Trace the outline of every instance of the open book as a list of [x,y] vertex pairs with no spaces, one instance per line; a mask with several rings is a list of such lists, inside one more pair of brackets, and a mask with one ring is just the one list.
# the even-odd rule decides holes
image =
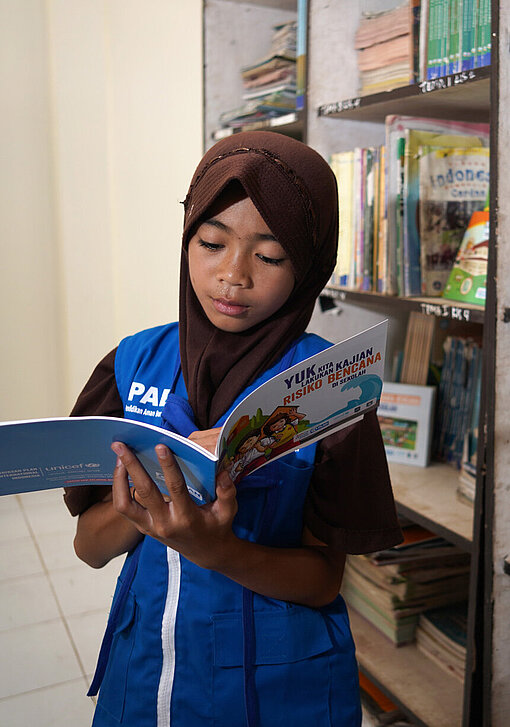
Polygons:
[[303,361],[276,375],[249,394],[232,412],[222,427],[214,455],[188,439],[153,425],[126,419],[99,416],[41,419],[0,423],[0,495],[80,485],[111,484],[115,457],[109,446],[113,441],[122,441],[131,448],[160,489],[166,493],[164,480],[154,449],[159,442],[167,445],[178,461],[193,499],[202,505],[215,499],[215,479],[219,471],[226,469],[236,484],[245,475],[290,452],[311,444],[332,433],[359,420],[379,403],[383,380],[387,321],[378,324]]

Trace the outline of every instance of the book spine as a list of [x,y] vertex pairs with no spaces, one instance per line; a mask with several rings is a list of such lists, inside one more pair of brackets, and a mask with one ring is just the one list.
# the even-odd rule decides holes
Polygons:
[[475,68],[479,67],[479,59],[481,52],[481,39],[480,34],[481,28],[480,19],[484,0],[474,0],[473,21],[473,34],[472,57],[472,61],[471,68]]
[[384,144],[380,149],[380,173],[379,194],[380,198],[379,211],[379,227],[378,264],[378,278],[377,291],[381,293],[388,293],[389,289],[387,255],[387,210],[386,187],[386,148]]
[[363,268],[362,284],[361,289],[364,291],[370,291],[372,287],[372,269],[373,247],[373,229],[374,195],[375,188],[374,179],[374,150],[368,147],[365,151],[364,175],[365,179],[363,202],[363,250],[362,254]]
[[297,24],[296,69],[297,73],[296,82],[297,87],[296,98],[296,110],[303,110],[305,106],[306,84],[306,78],[307,28],[307,6],[308,0],[297,0],[298,19]]
[[421,0],[420,8],[419,35],[419,56],[418,79],[420,81],[426,80],[427,76],[427,64],[428,42],[429,18],[429,0]]
[[450,74],[457,73],[460,69],[460,58],[461,24],[460,22],[461,0],[450,0],[450,18],[449,25],[450,29],[449,36],[448,73]]
[[419,77],[420,53],[420,29],[421,7],[421,0],[411,0],[410,6],[411,20],[410,18],[411,28],[410,38],[411,46],[412,67],[410,77],[410,83],[416,83]]
[[462,33],[461,56],[461,70],[466,71],[472,69],[473,53],[473,24],[474,6],[475,0],[462,0]]
[[427,37],[427,80],[431,80],[437,77],[437,62],[438,18],[438,10],[439,0],[429,0],[428,36]]
[[450,24],[449,20],[450,16],[450,0],[442,0],[441,5],[440,48],[440,52],[439,75],[442,76],[447,75],[448,71],[449,41],[450,37]]
[[395,210],[395,230],[396,228],[395,243],[397,286],[398,295],[405,295],[403,261],[403,215],[404,169],[405,138],[401,137],[399,140],[397,150],[398,176],[398,186]]
[[481,51],[479,59],[479,67],[490,65],[491,59],[491,4],[490,0],[483,0],[483,11],[481,19]]

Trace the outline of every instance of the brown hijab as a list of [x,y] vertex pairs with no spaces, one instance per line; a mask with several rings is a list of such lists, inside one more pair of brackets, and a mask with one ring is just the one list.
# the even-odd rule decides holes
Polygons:
[[[335,266],[338,232],[338,203],[335,177],[326,161],[316,152],[301,142],[274,132],[257,131],[236,134],[217,143],[205,155],[196,169],[184,204],[185,210],[180,288],[180,350],[183,373],[189,399],[198,426],[203,429],[212,427],[247,385],[282,356],[291,343],[304,332],[312,314],[315,300],[327,282]],[[189,276],[187,246],[197,227],[228,185],[234,182],[240,184],[288,255],[294,267],[296,283],[293,291],[284,305],[268,319],[241,333],[224,332],[213,326],[206,317],[194,293]]]

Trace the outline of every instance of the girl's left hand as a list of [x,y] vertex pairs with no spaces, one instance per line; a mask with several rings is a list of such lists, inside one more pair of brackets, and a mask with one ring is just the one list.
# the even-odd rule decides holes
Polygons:
[[[171,501],[166,501],[163,495],[148,475],[139,461],[127,446],[116,441],[111,447],[118,457],[113,479],[113,506],[121,514],[128,519],[144,534],[149,535],[175,550],[201,567],[219,570],[228,557],[228,552],[236,540],[231,526],[237,510],[236,490],[227,472],[221,472],[216,481],[217,499],[212,503],[200,506],[192,500],[177,462],[168,448],[158,444],[156,451]],[[136,491],[136,501],[132,496],[128,480],[128,474]]]

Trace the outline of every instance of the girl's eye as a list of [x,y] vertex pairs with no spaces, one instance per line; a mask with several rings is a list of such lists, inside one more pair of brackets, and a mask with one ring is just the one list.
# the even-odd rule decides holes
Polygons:
[[273,258],[265,256],[261,254],[257,254],[257,256],[260,260],[266,264],[271,265],[276,265],[274,266],[280,265],[284,262],[285,258]]
[[222,246],[221,244],[217,243],[213,243],[205,241],[206,240],[199,239],[199,242],[200,246],[206,248],[206,249],[211,251],[215,251],[221,248]]

